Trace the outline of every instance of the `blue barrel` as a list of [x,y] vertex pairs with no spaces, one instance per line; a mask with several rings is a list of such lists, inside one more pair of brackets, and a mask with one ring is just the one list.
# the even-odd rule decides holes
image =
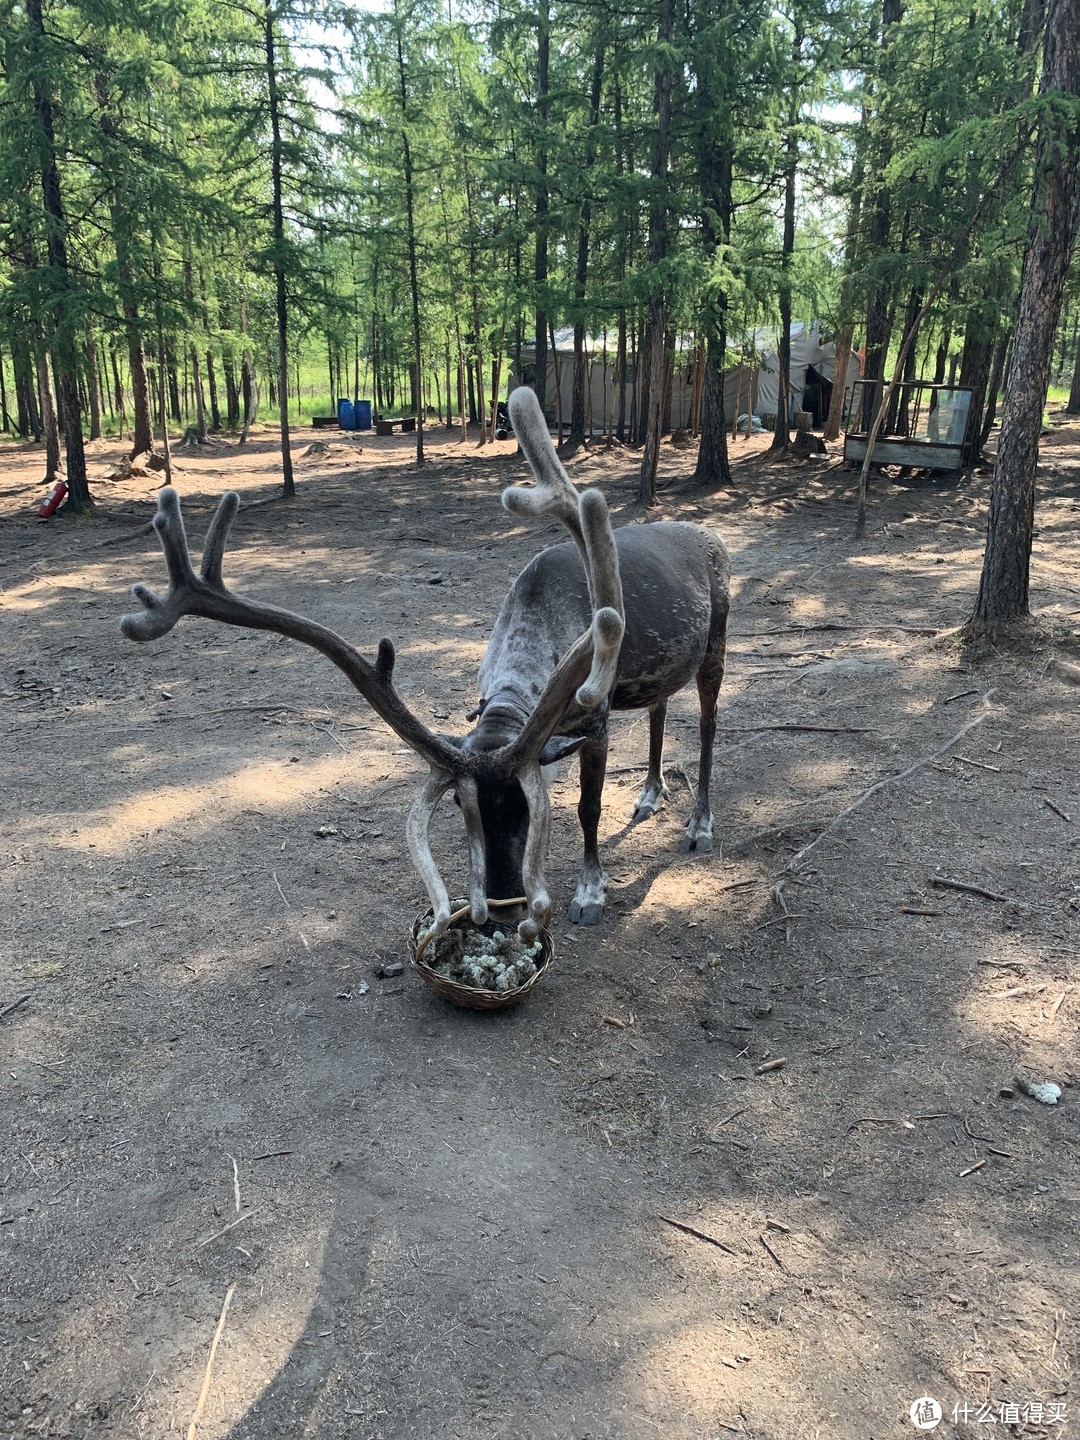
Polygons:
[[371,400],[362,399],[355,402],[354,411],[354,428],[358,430],[367,430],[371,428],[372,422],[372,409]]
[[337,402],[337,414],[339,427],[343,430],[355,430],[355,415],[353,402],[347,398],[339,398]]

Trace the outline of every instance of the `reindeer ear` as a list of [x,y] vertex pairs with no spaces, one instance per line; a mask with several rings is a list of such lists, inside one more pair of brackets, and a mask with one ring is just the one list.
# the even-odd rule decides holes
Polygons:
[[545,744],[538,759],[541,767],[555,764],[576,752],[584,742],[587,737],[583,736],[575,737],[553,736]]

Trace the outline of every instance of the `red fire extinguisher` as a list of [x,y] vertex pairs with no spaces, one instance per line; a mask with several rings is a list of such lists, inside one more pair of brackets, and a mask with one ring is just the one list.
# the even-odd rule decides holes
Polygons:
[[66,496],[68,491],[67,483],[61,480],[56,483],[47,498],[37,509],[37,515],[41,518],[49,518],[53,516]]

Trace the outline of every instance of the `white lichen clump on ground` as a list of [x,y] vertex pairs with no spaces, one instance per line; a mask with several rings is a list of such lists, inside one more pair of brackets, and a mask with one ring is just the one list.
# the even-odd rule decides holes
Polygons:
[[[489,935],[476,930],[455,925],[429,943],[423,953],[423,962],[438,973],[453,981],[475,988],[499,992],[514,990],[525,984],[536,973],[542,949],[539,938],[528,944],[522,942],[515,929],[496,929]],[[421,940],[429,932],[426,926],[420,933]]]

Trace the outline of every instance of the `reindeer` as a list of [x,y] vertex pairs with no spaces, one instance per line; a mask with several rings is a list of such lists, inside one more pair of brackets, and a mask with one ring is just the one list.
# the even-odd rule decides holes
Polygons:
[[592,926],[602,917],[607,887],[597,840],[607,756],[609,710],[649,708],[649,768],[632,816],[632,824],[656,814],[668,795],[662,771],[667,700],[695,677],[700,701],[700,756],[696,797],[680,849],[703,854],[713,847],[709,793],[718,694],[723,677],[730,569],[724,543],[707,528],[674,521],[612,529],[605,497],[595,488],[578,493],[557,457],[534,392],[520,387],[510,397],[509,416],[537,483],[505,489],[502,503],[514,515],[559,517],[573,538],[542,551],[515,580],[499,613],[479,674],[481,696],[472,732],[460,739],[432,732],[411,711],[393,686],[394,646],[384,637],[372,664],[335,632],[294,612],[250,600],[226,588],[222,580],[223,551],[240,502],[235,492],[223,495],[205,538],[200,574],[193,570],[177,493],[164,487],[153,522],[163,548],[170,585],[163,599],[142,585],[132,587],[143,611],[122,618],[124,636],[140,642],[162,637],[186,614],[284,635],[319,650],[338,666],[381,718],[429,766],[430,774],[410,812],[406,829],[411,860],[429,895],[437,932],[447,927],[451,911],[448,892],[432,855],[429,831],[435,808],[450,789],[461,810],[466,831],[470,916],[476,926],[487,921],[489,901],[525,897],[514,918],[523,939],[531,941],[550,920],[551,904],[543,868],[549,845],[550,813],[545,770],[573,752],[579,753],[581,791],[578,812],[584,839],[584,865],[568,918]]

